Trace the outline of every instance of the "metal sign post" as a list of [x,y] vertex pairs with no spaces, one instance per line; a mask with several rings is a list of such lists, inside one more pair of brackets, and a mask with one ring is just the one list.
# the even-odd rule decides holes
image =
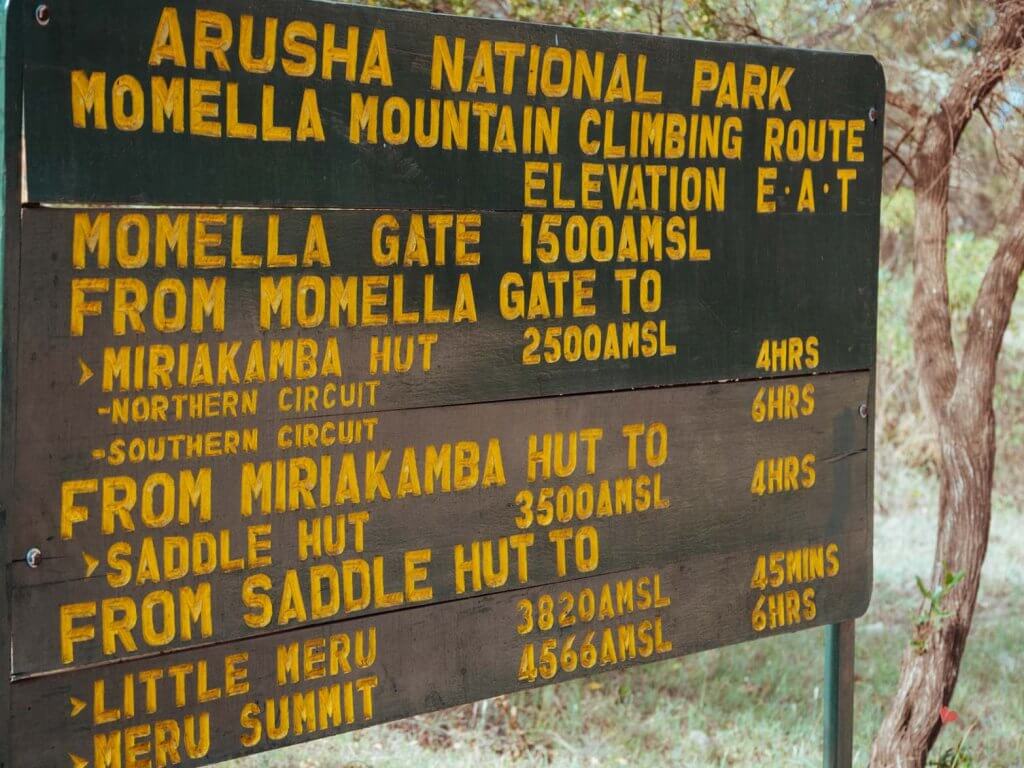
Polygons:
[[850,620],[826,627],[824,663],[825,673],[824,700],[824,768],[851,768],[853,756],[855,621]]

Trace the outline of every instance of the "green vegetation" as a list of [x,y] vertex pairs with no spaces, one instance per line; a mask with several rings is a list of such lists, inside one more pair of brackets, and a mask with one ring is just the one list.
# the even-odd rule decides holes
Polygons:
[[[224,764],[235,768],[337,768],[341,766],[478,768],[482,766],[652,766],[820,766],[824,631],[818,629],[522,693]],[[900,657],[920,616],[942,620],[918,589],[917,578],[929,576],[936,530],[937,489],[932,470],[933,440],[917,401],[906,313],[910,303],[910,268],[892,255],[912,220],[911,199],[901,193],[885,201],[883,215],[885,230],[879,304],[879,401],[876,485],[875,588],[870,610],[858,624],[855,765],[866,765],[868,749],[896,684]],[[1001,431],[992,534],[975,621],[952,707],[960,718],[944,727],[931,763],[946,768],[1021,768],[1024,764],[1024,657],[1021,652],[1024,629],[1024,514],[1021,509],[1024,479],[1016,469],[1023,457],[1024,324],[1016,321],[1007,332],[996,399]],[[950,274],[958,330],[962,332],[967,309],[994,243],[965,232],[952,232]],[[1017,318],[1024,310],[1018,298]]]

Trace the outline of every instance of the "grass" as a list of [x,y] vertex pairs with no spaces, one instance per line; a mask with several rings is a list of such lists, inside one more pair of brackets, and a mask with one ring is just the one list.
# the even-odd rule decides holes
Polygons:
[[[817,629],[518,694],[226,763],[224,768],[406,768],[479,768],[485,766],[580,768],[592,766],[821,766],[823,630]],[[1024,517],[1010,499],[996,498],[990,547],[975,621],[953,705],[961,720],[945,727],[934,754],[957,743],[969,726],[972,730],[967,745],[977,767],[1024,768],[1024,642],[1024,569],[1019,558],[1024,548]],[[879,466],[891,467],[879,488],[875,551],[875,591],[870,611],[858,625],[855,765],[866,765],[867,753],[897,679],[900,656],[908,638],[910,617],[919,605],[913,576],[928,574],[934,545],[935,486],[913,470],[900,467],[896,456],[879,455]]]

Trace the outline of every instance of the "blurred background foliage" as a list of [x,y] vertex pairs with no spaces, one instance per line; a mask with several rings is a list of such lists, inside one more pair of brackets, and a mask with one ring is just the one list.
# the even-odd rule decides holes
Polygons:
[[[714,0],[376,0],[372,5],[642,33],[865,52],[874,55],[885,67],[890,98],[886,113],[886,170],[882,211],[878,329],[875,588],[871,609],[858,626],[855,764],[866,765],[869,746],[897,681],[899,655],[909,639],[911,618],[920,600],[913,577],[930,573],[937,512],[934,434],[918,400],[909,317],[912,290],[914,201],[904,157],[911,141],[904,136],[917,115],[933,110],[957,73],[965,67],[994,16],[990,3],[953,0]],[[606,766],[820,766],[822,631],[814,630],[515,695],[238,761],[237,768],[300,766]],[[976,767],[1024,768],[1024,566],[1024,513],[1024,297],[1018,296],[1000,360],[996,399],[998,446],[992,534],[974,626],[953,705],[962,718],[945,729],[933,752],[935,759],[961,742]],[[961,141],[951,185],[948,271],[955,341],[960,351],[968,312],[1024,180],[1024,73],[1018,64],[972,121]]]

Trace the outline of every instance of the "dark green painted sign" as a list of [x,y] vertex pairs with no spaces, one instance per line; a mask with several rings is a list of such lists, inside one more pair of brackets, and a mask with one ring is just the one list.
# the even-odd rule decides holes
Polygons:
[[870,57],[614,34],[309,2],[15,2],[8,12],[1,541],[9,564],[0,587],[0,766],[195,766],[550,682],[849,619],[865,611],[871,592],[872,396],[884,81]]

